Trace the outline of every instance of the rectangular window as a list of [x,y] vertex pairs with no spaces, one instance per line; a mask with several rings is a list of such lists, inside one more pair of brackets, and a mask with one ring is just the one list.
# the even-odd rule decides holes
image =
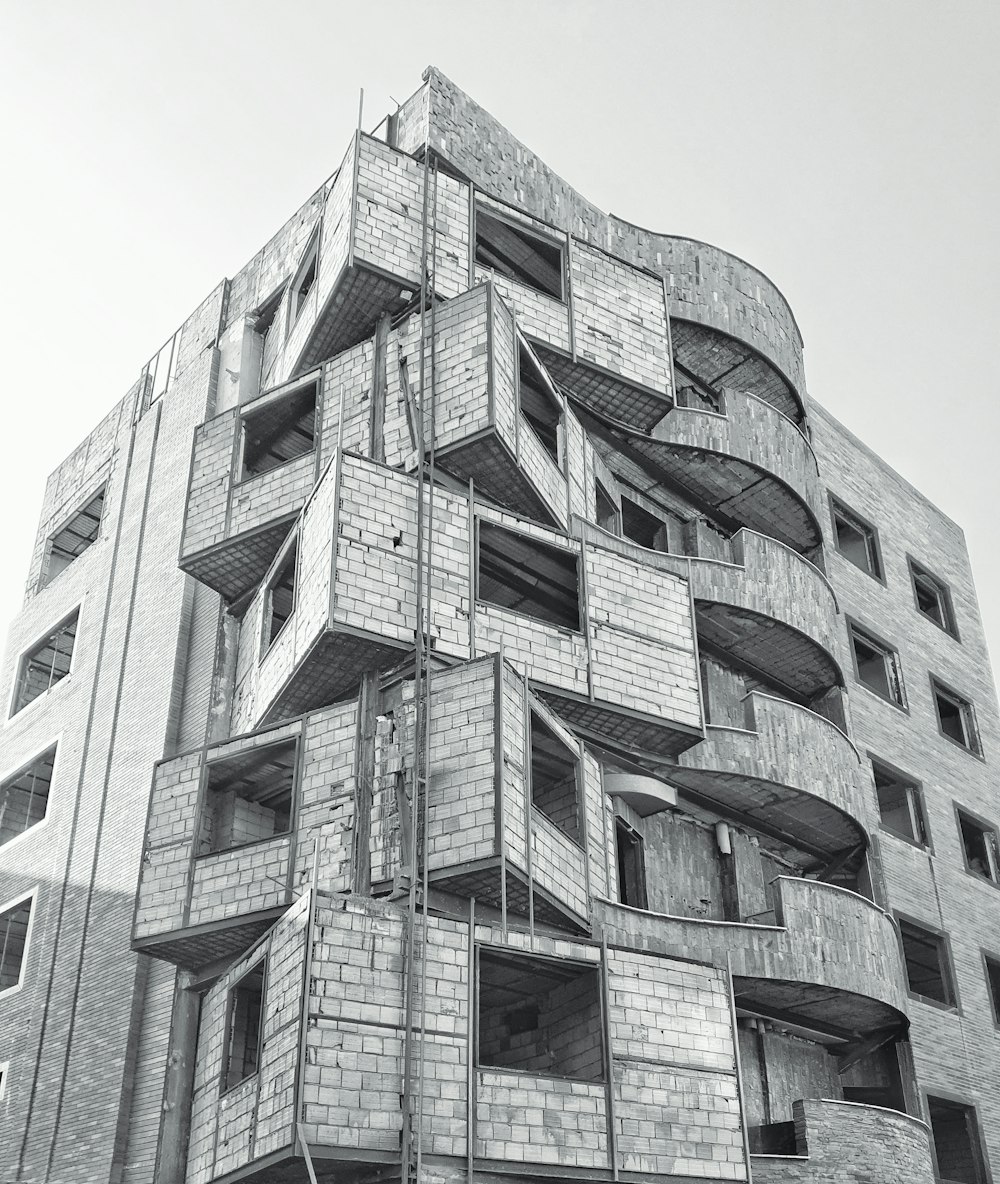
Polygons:
[[949,739],[977,755],[981,755],[981,749],[973,705],[932,676],[931,685],[940,732]]
[[248,971],[229,991],[227,1001],[226,1043],[223,1069],[222,1092],[230,1090],[254,1075],[259,1069],[264,987],[264,963],[260,962]]
[[578,552],[564,550],[480,519],[478,527],[477,595],[478,599],[520,612],[546,622],[576,631],[581,629],[579,594]]
[[77,629],[79,611],[77,610],[48,635],[22,656],[19,666],[11,715],[17,713],[68,675],[70,671]]
[[520,410],[550,457],[558,466],[560,459],[559,444],[560,430],[563,418],[563,408],[544,374],[536,364],[528,351],[522,344],[519,348],[519,375],[518,390]]
[[620,816],[615,818],[619,899],[623,904],[642,909],[647,908],[647,898],[645,876],[643,842],[642,836]]
[[664,552],[669,552],[667,522],[653,514],[624,494],[621,501],[622,532],[623,536],[648,549]]
[[252,403],[243,415],[243,448],[241,481],[268,472],[312,451],[315,446],[319,380],[314,380],[280,396],[266,398],[266,402],[256,410]]
[[292,321],[297,317],[316,281],[318,270],[318,256],[319,234],[318,229],[313,234],[291,284],[291,298],[290,307]]
[[950,592],[946,583],[909,558],[909,567],[917,611],[957,639],[958,635]]
[[945,939],[943,935],[913,922],[900,919],[899,925],[909,989],[914,994],[948,1007],[956,1007],[956,999]]
[[294,738],[271,744],[258,745],[242,752],[209,762],[198,851],[202,855],[231,849],[284,834],[290,831],[297,750],[297,742]]
[[993,1012],[994,1022],[1000,1028],[1000,958],[983,953],[984,966],[987,988]]
[[530,726],[531,760],[531,789],[533,805],[557,827],[575,842],[582,845],[583,841],[579,779],[579,753],[569,748],[533,710]]
[[612,535],[620,535],[619,513],[611,496],[600,482],[596,482],[595,513],[597,525]]
[[893,648],[853,622],[848,622],[848,629],[856,676],[860,683],[881,697],[901,707],[906,707],[898,655]]
[[0,912],[0,993],[20,986],[22,980],[28,933],[32,908],[32,898],[29,896]]
[[987,1180],[975,1108],[961,1103],[928,1095],[927,1099],[938,1178],[943,1184],[986,1184]]
[[838,552],[861,570],[880,580],[884,577],[876,528],[831,496],[831,507],[835,545]]
[[915,844],[922,846],[928,846],[928,835],[919,784],[888,766],[872,758],[871,763],[878,802],[881,823],[884,829]]
[[957,809],[958,823],[966,866],[969,871],[996,884],[1000,883],[1000,856],[996,829],[970,815],[961,809]]
[[77,511],[54,533],[47,540],[39,587],[45,587],[97,540],[103,511],[105,490],[103,486],[82,508]]
[[0,785],[0,847],[43,820],[46,814],[56,750],[55,745]]
[[604,1035],[602,1015],[600,969],[595,965],[480,948],[478,962],[478,1065],[593,1082],[604,1081]]
[[564,300],[564,251],[561,243],[524,225],[501,217],[477,206],[475,220],[476,239],[475,250],[475,262],[557,300]]
[[297,547],[297,539],[294,539],[279,562],[267,585],[264,608],[265,634],[265,650],[274,642],[292,612],[295,602]]

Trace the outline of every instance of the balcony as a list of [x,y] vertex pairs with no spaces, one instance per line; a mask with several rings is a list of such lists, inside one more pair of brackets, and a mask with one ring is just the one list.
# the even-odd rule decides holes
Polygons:
[[753,692],[744,701],[746,729],[708,725],[705,741],[678,756],[678,766],[670,770],[670,781],[704,803],[783,844],[787,858],[800,863],[804,851],[824,865],[841,853],[866,848],[867,793],[859,753],[844,733],[823,717],[792,702]]
[[[791,1156],[755,1155],[751,1157],[754,1184],[828,1184],[829,1180],[842,1178],[851,1182],[876,1181],[880,1184],[932,1184],[935,1179],[929,1130],[924,1122],[899,1112],[878,1107],[830,1100],[804,1099],[793,1106],[797,1154]],[[849,1175],[845,1177],[845,1148],[851,1148]]]
[[[406,910],[393,904],[357,897],[307,893],[297,899],[253,951],[229,967],[203,997],[191,1117],[188,1184],[231,1178],[266,1181],[302,1173],[303,1141],[319,1180],[337,1179],[346,1159],[374,1170],[398,1168],[403,1117],[399,1099],[408,1092],[414,1100],[413,1124],[424,1155],[434,1157],[446,1175],[467,1169],[540,1174],[587,1168],[589,1178],[611,1182],[624,1170],[666,1178],[745,1179],[747,1171],[741,1134],[732,1021],[724,972],[653,953],[601,951],[593,945],[511,932],[509,941],[490,925],[430,917],[426,932],[429,1038],[414,1044],[412,1092],[404,1085]],[[424,1058],[422,1113],[416,1112],[416,1077]]]
[[775,926],[697,920],[651,913],[610,902],[594,901],[594,929],[613,944],[663,951],[717,965],[731,964],[737,1006],[752,1013],[848,1042],[880,1030],[905,1027],[906,989],[895,927],[890,917],[871,901],[845,889],[813,880],[779,877],[775,882]]
[[[479,654],[503,652],[575,730],[644,751],[675,753],[703,736],[689,593],[684,579],[481,506],[470,506],[468,497],[435,487],[431,563],[433,597],[429,645],[441,658],[463,661]],[[393,666],[412,654],[416,622],[417,542],[417,479],[354,455],[345,453],[330,465],[309,499],[287,551],[279,555],[242,619],[232,726],[242,732],[331,702],[354,689],[363,671]]]

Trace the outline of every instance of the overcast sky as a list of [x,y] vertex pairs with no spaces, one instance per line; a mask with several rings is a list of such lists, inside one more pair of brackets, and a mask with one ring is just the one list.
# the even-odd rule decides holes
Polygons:
[[66,0],[0,0],[0,98],[3,108],[3,432],[2,497],[9,510],[0,595],[0,632],[19,606],[46,476],[127,390],[145,362],[221,277],[233,275],[339,162],[357,120],[359,88],[364,87],[366,129],[418,87],[424,66],[435,63],[594,203],[642,226],[712,242],[755,263],[776,282],[790,302],[805,338],[808,391],[966,529],[993,654],[1000,655],[1000,559],[997,536],[1000,283],[998,192],[1000,5],[994,0],[684,0],[507,0],[503,3],[205,0],[159,4]]

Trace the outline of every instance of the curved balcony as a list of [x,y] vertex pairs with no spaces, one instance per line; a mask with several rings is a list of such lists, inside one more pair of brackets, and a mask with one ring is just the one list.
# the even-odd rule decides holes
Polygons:
[[848,890],[823,882],[780,876],[774,881],[776,926],[699,920],[653,913],[608,901],[595,901],[593,915],[595,934],[616,945],[652,950],[723,966],[730,959],[737,1007],[841,1039],[852,1040],[881,1029],[905,1026],[906,990],[895,927],[890,916],[871,901]]
[[670,781],[695,797],[786,845],[789,857],[799,860],[804,850],[825,863],[839,853],[868,845],[865,828],[866,798],[862,781],[860,756],[849,738],[828,720],[797,704],[755,692],[745,698],[746,730],[708,725],[706,740],[678,756],[678,766],[670,771]]
[[[881,1184],[931,1184],[935,1180],[929,1129],[924,1122],[908,1115],[881,1107],[831,1100],[806,1099],[793,1104],[797,1154],[793,1156],[751,1155],[752,1173],[755,1184],[825,1184],[834,1179],[849,1181],[877,1181]],[[845,1148],[851,1148],[849,1175],[845,1176]]]

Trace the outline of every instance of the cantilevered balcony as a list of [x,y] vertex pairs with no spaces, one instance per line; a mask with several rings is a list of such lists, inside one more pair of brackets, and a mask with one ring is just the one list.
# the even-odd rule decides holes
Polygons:
[[817,517],[818,493],[817,463],[809,442],[795,423],[774,406],[745,391],[725,389],[720,412],[700,406],[677,406],[645,432],[636,431],[633,425],[603,421],[581,412],[588,427],[650,474],[670,487],[679,487],[708,514],[735,527],[742,526],[767,534],[802,552],[813,552],[823,540]]
[[[467,496],[435,488],[432,533],[423,571],[430,567],[432,585],[430,647],[442,657],[463,661],[477,654],[503,652],[576,731],[644,751],[672,754],[703,736],[689,592],[685,578],[469,502]],[[243,617],[237,665],[233,726],[243,731],[329,703],[353,689],[363,671],[397,664],[412,654],[417,623],[417,479],[360,457],[345,453],[331,463],[307,503],[299,522]]]
[[904,1030],[907,994],[896,931],[891,917],[868,899],[846,889],[811,880],[780,876],[775,882],[775,922],[774,926],[699,920],[651,913],[600,900],[594,903],[594,929],[615,944],[658,950],[724,966],[730,958],[737,1006],[747,1012],[847,1042],[884,1030]]
[[754,1184],[826,1184],[842,1175],[845,1167],[845,1149],[850,1148],[850,1168],[852,1179],[877,1181],[881,1184],[931,1184],[935,1180],[929,1128],[923,1121],[894,1110],[848,1102],[808,1098],[794,1103],[795,1155],[755,1155],[751,1157]]

